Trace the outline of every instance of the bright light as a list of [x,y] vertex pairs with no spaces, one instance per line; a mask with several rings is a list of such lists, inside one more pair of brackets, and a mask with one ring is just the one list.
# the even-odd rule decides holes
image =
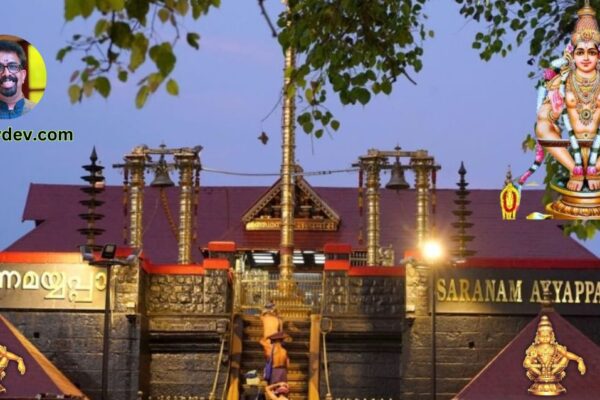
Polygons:
[[424,258],[429,262],[434,262],[442,258],[444,251],[442,246],[439,241],[433,240],[429,240],[422,245],[422,250]]

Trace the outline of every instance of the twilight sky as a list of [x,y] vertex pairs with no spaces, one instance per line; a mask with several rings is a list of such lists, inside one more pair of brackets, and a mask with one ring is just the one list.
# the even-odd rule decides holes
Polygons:
[[[16,120],[0,123],[0,129],[68,129],[74,131],[75,139],[72,143],[0,142],[0,170],[5,189],[0,204],[0,248],[4,248],[33,227],[30,223],[20,223],[29,183],[81,184],[82,168],[95,144],[102,164],[109,167],[135,146],[143,143],[156,148],[162,141],[170,147],[202,145],[201,161],[208,168],[231,171],[278,173],[280,164],[280,106],[265,122],[260,123],[278,101],[282,78],[282,54],[276,40],[272,38],[255,1],[223,0],[221,7],[198,21],[186,21],[187,28],[201,33],[200,51],[193,50],[182,40],[176,48],[177,65],[173,74],[180,87],[179,97],[168,96],[162,88],[142,110],[136,110],[133,101],[138,77],[133,75],[128,83],[114,82],[108,101],[96,95],[80,104],[70,105],[67,94],[68,80],[74,69],[81,67],[78,54],[69,55],[62,64],[55,60],[56,53],[74,33],[92,31],[95,19],[64,24],[62,0],[20,0],[11,7],[10,18],[3,18],[1,34],[12,34],[22,37],[37,47],[45,59],[48,72],[48,85],[43,99],[33,112]],[[370,148],[391,149],[398,144],[405,150],[427,149],[443,167],[437,178],[439,187],[455,187],[460,162],[464,159],[471,188],[501,188],[509,163],[515,176],[526,170],[534,156],[520,151],[521,140],[533,129],[536,96],[532,81],[527,78],[527,49],[519,49],[508,56],[484,63],[470,46],[478,25],[461,17],[453,0],[433,0],[426,9],[435,38],[425,42],[424,69],[418,74],[412,74],[419,85],[400,80],[389,97],[374,98],[368,106],[342,106],[332,101],[329,106],[342,125],[338,133],[316,140],[297,129],[296,158],[306,171],[344,169]],[[277,178],[251,178],[202,172],[201,185],[270,185]],[[346,173],[308,178],[312,186],[357,186],[357,174]],[[118,185],[123,181],[119,172],[106,168],[107,184]],[[279,0],[267,0],[273,20],[281,8]],[[256,138],[264,129],[271,138],[266,147]],[[529,180],[542,183],[543,175],[539,172]]]

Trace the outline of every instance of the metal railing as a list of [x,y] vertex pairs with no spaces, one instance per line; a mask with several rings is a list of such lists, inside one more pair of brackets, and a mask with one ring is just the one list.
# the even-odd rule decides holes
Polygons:
[[360,250],[362,251],[353,251],[350,256],[350,265],[353,266],[366,266],[367,264],[367,251],[364,251]]
[[269,274],[264,271],[251,271],[243,274],[240,284],[240,306],[242,310],[257,309],[261,309],[270,301],[274,301],[279,309],[294,310],[304,310],[316,312],[320,311],[322,296],[322,276],[318,273],[297,273],[293,274],[293,282],[294,286],[292,292],[286,295],[281,290],[281,282],[278,274]]

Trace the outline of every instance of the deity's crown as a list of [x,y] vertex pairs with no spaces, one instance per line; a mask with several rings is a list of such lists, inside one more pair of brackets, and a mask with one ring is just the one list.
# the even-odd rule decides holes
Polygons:
[[552,325],[549,319],[546,315],[544,315],[540,318],[540,322],[538,324],[538,330],[545,329],[553,330]]
[[586,1],[585,4],[577,13],[579,17],[571,37],[572,43],[575,47],[580,41],[592,41],[597,44],[600,44],[600,33],[596,19],[596,11],[589,5],[589,1]]

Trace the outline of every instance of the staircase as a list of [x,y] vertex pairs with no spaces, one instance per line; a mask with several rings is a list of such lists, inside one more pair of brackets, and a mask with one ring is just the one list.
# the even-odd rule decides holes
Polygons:
[[[290,361],[290,367],[288,371],[288,382],[290,389],[289,400],[308,400],[309,376],[311,317],[284,317],[283,330],[292,338],[284,342]],[[240,379],[243,384],[243,375],[250,370],[257,370],[261,376],[265,363],[263,348],[259,343],[263,329],[259,316],[242,315],[243,327],[242,351],[240,363]],[[241,394],[244,390],[242,385]]]

